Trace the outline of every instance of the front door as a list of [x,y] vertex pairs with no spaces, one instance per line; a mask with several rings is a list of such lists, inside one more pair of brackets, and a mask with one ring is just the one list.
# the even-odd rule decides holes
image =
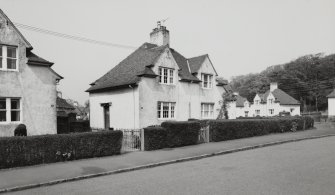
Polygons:
[[109,129],[110,127],[110,114],[109,105],[106,105],[102,108],[104,108],[104,121],[105,129]]

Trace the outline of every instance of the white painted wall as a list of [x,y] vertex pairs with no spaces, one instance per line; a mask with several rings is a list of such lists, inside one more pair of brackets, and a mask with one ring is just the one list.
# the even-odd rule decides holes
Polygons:
[[[115,90],[101,93],[90,93],[90,125],[94,128],[104,128],[104,119],[102,103],[112,102],[112,106],[110,108],[110,126],[116,128],[142,128],[147,126],[160,124],[163,122],[172,119],[158,119],[158,109],[157,107],[158,101],[169,102],[176,102],[175,115],[175,120],[180,121],[184,121],[193,118],[201,119],[201,103],[214,103],[214,115],[213,119],[217,117],[220,109],[219,101],[223,98],[221,96],[224,92],[224,88],[221,86],[216,86],[216,76],[213,68],[208,58],[204,63],[199,72],[198,76],[200,77],[201,73],[213,74],[213,89],[203,89],[201,83],[188,83],[179,81],[178,73],[179,67],[171,54],[168,54],[168,47],[165,52],[157,59],[153,68],[153,70],[158,76],[158,69],[160,66],[174,69],[174,85],[160,84],[159,82],[159,78],[152,78],[142,77],[135,89],[135,99],[134,101],[132,89]],[[135,111],[135,121],[132,119]],[[135,100],[135,109],[132,105]]]
[[[18,124],[22,123],[26,125],[28,135],[55,134],[57,133],[56,99],[56,80],[57,76],[48,67],[27,65],[26,46],[21,38],[11,26],[4,25],[0,30],[0,44],[18,46],[18,71],[6,71],[0,70],[0,97],[7,98],[20,98],[21,104],[21,122],[0,122],[0,137],[5,136],[14,136],[14,130]],[[1,15],[0,18],[4,18]]]
[[335,98],[328,98],[328,116],[335,116]]
[[89,97],[90,105],[90,126],[93,128],[104,128],[104,110],[101,104],[103,103],[107,103],[111,102],[110,111],[110,127],[117,128],[139,128],[139,99],[138,86],[133,89],[129,88],[125,89],[113,90],[113,91],[97,93],[90,93]]
[[[141,78],[139,85],[140,118],[140,127],[146,127],[150,125],[156,125],[170,119],[158,119],[157,108],[157,101],[176,102],[176,116],[174,120],[183,121],[193,118],[201,119],[201,103],[214,103],[214,118],[216,118],[220,109],[219,101],[223,98],[221,96],[224,91],[223,87],[216,86],[215,78],[216,79],[214,70],[209,60],[206,60],[200,70],[198,76],[200,77],[201,73],[213,74],[213,89],[204,89],[201,87],[201,83],[190,83],[182,82],[175,80],[175,85],[167,85],[158,83],[158,78]],[[179,68],[173,57],[163,53],[157,61],[153,69],[156,74],[158,74],[158,67],[161,66],[171,68],[178,70]],[[178,78],[176,70],[175,72],[175,78]]]

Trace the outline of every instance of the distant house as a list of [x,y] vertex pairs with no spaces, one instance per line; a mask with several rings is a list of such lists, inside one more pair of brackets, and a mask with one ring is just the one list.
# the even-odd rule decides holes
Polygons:
[[274,82],[270,84],[270,90],[263,94],[256,94],[253,100],[253,104],[250,104],[247,99],[237,95],[236,102],[231,102],[230,107],[228,110],[229,118],[232,119],[239,117],[244,117],[267,116],[274,116],[278,115],[282,112],[290,113],[292,116],[296,115],[300,115],[300,102],[295,99],[289,95],[285,92],[278,88],[278,84]]
[[70,114],[72,114],[76,115],[75,107],[71,105],[64,99],[60,97],[57,97],[56,103],[57,111],[57,116],[66,117]]
[[169,46],[169,31],[158,23],[158,26],[150,34],[151,43],[144,43],[140,47],[103,76],[91,84],[91,87],[86,91],[89,92],[90,112],[90,126],[96,128],[139,128],[159,124],[164,121],[171,120],[188,120],[189,118],[206,119],[212,119],[216,118],[220,110],[220,102],[222,94],[225,92],[224,86],[227,84],[227,80],[218,79],[218,75],[208,55],[207,54],[190,58],[185,57],[174,49]]
[[247,98],[241,96],[237,93],[235,93],[234,101],[231,101],[228,105],[228,118],[230,119],[234,119],[238,117],[252,117],[251,105]]
[[56,85],[62,77],[50,68],[54,64],[38,56],[32,52],[33,48],[32,46],[19,31],[0,8],[0,136],[13,136],[16,126],[22,123],[26,125],[28,135],[49,134],[56,134]]
[[328,117],[331,118],[335,118],[335,89],[327,96],[328,100]]

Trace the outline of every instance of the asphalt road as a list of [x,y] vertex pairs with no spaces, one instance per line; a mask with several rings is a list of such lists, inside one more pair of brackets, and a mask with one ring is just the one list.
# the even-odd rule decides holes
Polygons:
[[192,161],[163,166],[159,167],[124,173],[67,183],[21,191],[12,194],[146,194],[249,194],[314,194],[318,195],[327,194],[335,194],[335,137],[327,137],[327,138],[308,140],[235,153]]

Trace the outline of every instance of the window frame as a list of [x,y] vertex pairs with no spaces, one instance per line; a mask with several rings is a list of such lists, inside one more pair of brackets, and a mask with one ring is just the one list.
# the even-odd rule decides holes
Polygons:
[[256,109],[255,111],[255,115],[258,116],[260,116],[260,109]]
[[[0,67],[0,71],[18,71],[19,69],[19,48],[17,46],[11,45],[1,45],[0,43],[0,47],[2,48],[2,53],[0,59],[1,57],[2,66]],[[8,48],[14,48],[16,56],[14,57],[8,57]],[[8,67],[8,59],[15,60],[15,69],[9,68]]]
[[[158,101],[157,104],[157,118],[161,120],[177,119],[176,118],[176,102]],[[167,110],[166,108],[167,106]]]
[[158,67],[159,81],[160,84],[170,85],[174,85],[175,83],[175,78],[174,80],[175,75],[174,77],[175,72],[173,68],[161,67],[162,66]]
[[[201,75],[202,87],[204,89],[212,89],[213,87],[213,74],[202,73]],[[206,83],[206,87],[205,85]]]
[[[6,121],[0,121],[0,124],[11,124],[22,123],[22,105],[22,98],[16,97],[0,97],[0,99],[5,99],[6,105],[6,109],[1,109],[2,111],[5,110],[6,112]],[[19,113],[19,120],[15,121],[12,121],[12,119],[11,115],[12,111],[20,112]],[[17,109],[12,109],[11,106],[11,101],[13,100],[18,100],[18,104],[19,108]]]
[[[214,107],[215,103],[209,102],[205,102],[201,103],[201,118],[204,119],[214,119]],[[207,108],[209,109],[207,110],[206,111],[206,106],[209,106]],[[208,112],[206,117],[205,113]]]

